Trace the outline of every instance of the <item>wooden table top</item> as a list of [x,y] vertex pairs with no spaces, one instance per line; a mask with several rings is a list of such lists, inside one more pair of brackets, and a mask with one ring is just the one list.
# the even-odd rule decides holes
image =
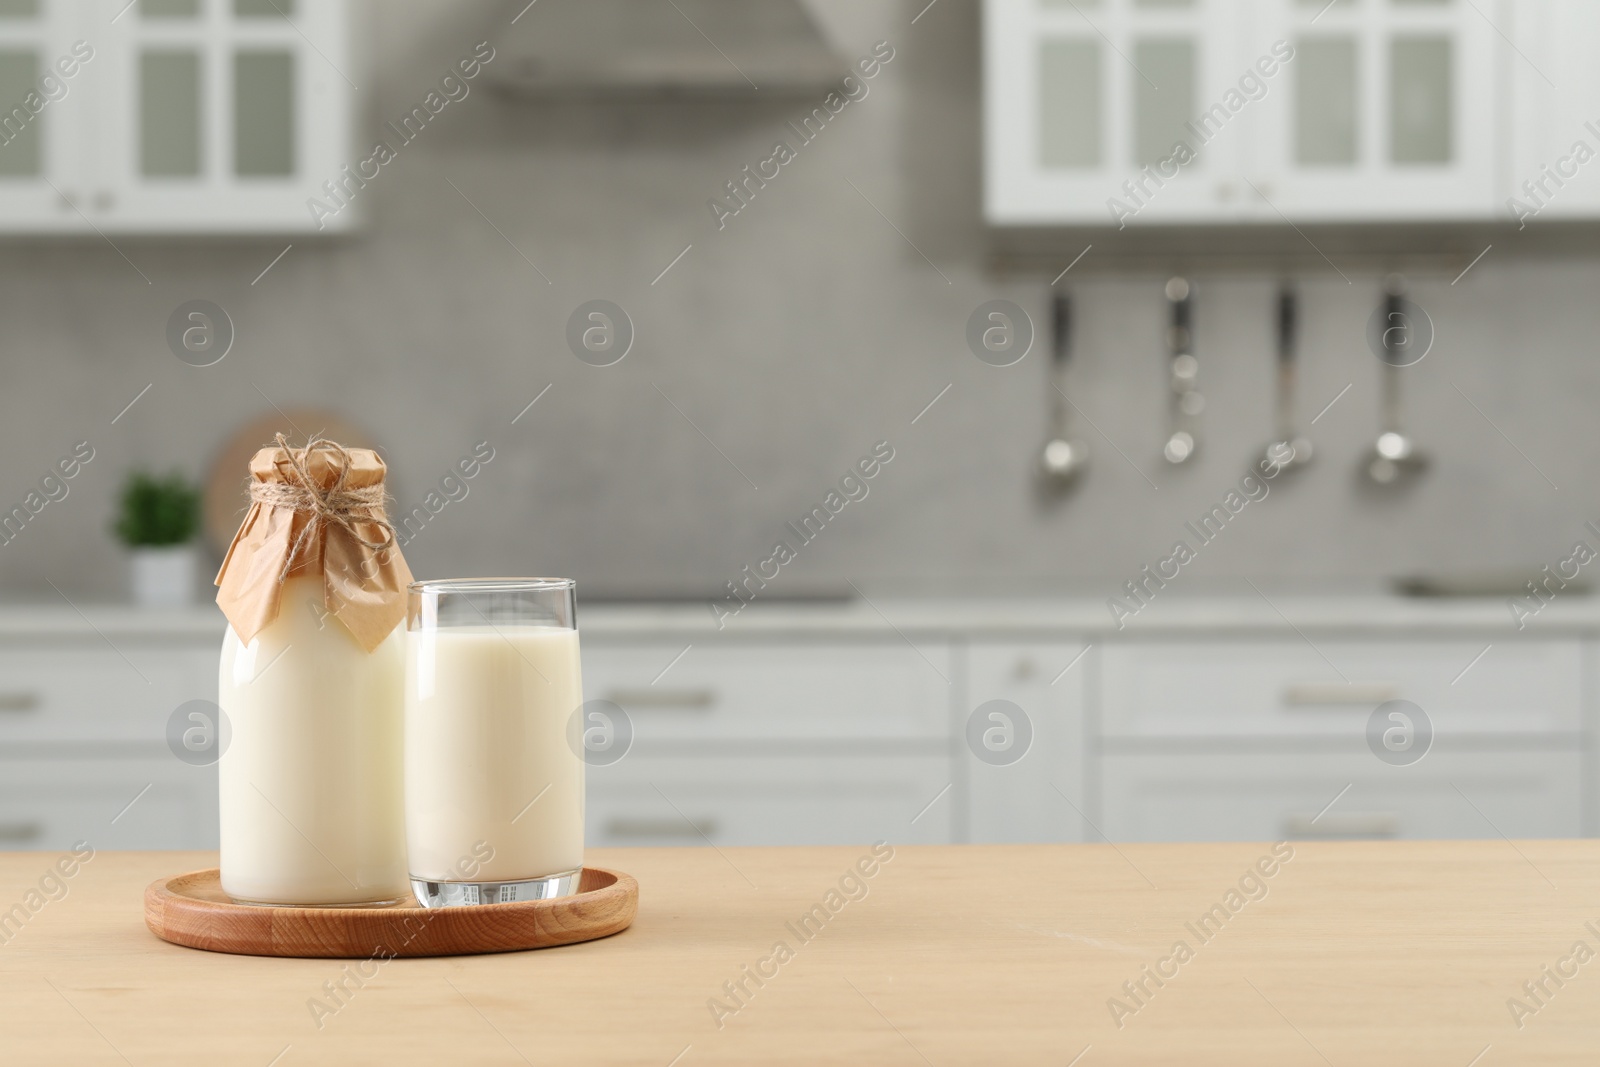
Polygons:
[[591,849],[589,862],[634,873],[642,889],[633,928],[600,942],[508,955],[359,962],[235,957],[171,946],[148,933],[141,918],[143,888],[157,877],[216,864],[213,853],[98,853],[61,878],[52,853],[0,853],[0,1063],[96,1065],[521,1064],[953,1064],[1412,1065],[1590,1064],[1600,1055],[1600,841],[1444,842],[1254,844],[899,847],[775,848]]

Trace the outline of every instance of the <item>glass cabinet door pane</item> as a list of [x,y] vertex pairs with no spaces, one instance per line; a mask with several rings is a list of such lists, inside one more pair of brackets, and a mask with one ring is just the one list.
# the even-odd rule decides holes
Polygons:
[[1046,39],[1040,43],[1039,70],[1040,160],[1041,166],[1058,168],[1099,166],[1102,160],[1101,48],[1093,41],[1069,39]]
[[200,57],[195,51],[149,50],[140,55],[139,84],[140,170],[145,176],[166,177],[194,177],[201,173],[201,126]]
[[294,7],[293,0],[234,0],[233,7],[235,16],[243,18],[287,18],[293,15]]
[[1154,164],[1170,156],[1175,146],[1185,133],[1184,125],[1194,117],[1195,43],[1181,38],[1147,38],[1135,42],[1131,75],[1134,91],[1134,165]]
[[1453,44],[1447,37],[1398,37],[1391,43],[1391,157],[1394,163],[1437,164],[1450,162],[1453,156]]
[[32,114],[22,101],[34,91],[38,74],[38,57],[33,51],[0,50],[0,99],[9,103],[12,110],[0,113],[0,176],[35,176],[41,173],[41,157],[38,124],[43,118]]
[[235,172],[242,176],[286,176],[295,171],[295,70],[293,53],[282,50],[241,50],[235,55],[234,116]]
[[1295,116],[1296,160],[1303,165],[1353,165],[1357,162],[1358,58],[1356,40],[1344,37],[1301,38],[1296,44]]
[[200,0],[140,0],[139,9],[142,18],[151,19],[176,18],[197,18],[200,13]]

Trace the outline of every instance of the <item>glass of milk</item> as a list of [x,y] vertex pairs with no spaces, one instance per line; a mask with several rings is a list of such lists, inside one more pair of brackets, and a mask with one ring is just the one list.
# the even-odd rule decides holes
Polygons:
[[408,862],[413,892],[424,908],[544,899],[576,893],[583,865],[584,763],[582,746],[572,744],[570,724],[581,720],[582,695],[574,581],[549,578],[492,578],[416,582],[409,586],[405,695],[405,798]]

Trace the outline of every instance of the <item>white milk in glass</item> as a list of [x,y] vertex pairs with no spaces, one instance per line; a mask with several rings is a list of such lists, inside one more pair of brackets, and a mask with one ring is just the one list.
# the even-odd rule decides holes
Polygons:
[[221,884],[233,899],[254,903],[331,905],[396,900],[410,895],[405,859],[403,763],[403,626],[399,626],[369,654],[323,605],[323,580],[320,574],[285,581],[279,614],[245,646],[229,628],[220,660],[219,702],[232,730],[220,759]]
[[521,624],[408,631],[406,702],[406,809],[409,864],[412,878],[440,882],[517,882],[575,870],[583,864],[584,761],[568,740],[568,722],[582,702],[578,631],[561,627]]

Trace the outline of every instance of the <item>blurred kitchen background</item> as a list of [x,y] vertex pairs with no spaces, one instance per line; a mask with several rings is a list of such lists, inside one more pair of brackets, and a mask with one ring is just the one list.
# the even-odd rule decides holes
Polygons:
[[[0,270],[0,511],[24,508],[0,545],[0,845],[47,848],[86,836],[111,848],[214,845],[215,770],[178,740],[212,699],[222,624],[206,585],[240,509],[241,447],[327,430],[382,449],[399,518],[423,512],[404,548],[418,577],[557,573],[579,580],[587,696],[625,739],[590,768],[590,841],[597,844],[1560,836],[1600,833],[1595,684],[1600,624],[1574,544],[1600,546],[1594,495],[1599,171],[1598,13],[1581,0],[539,0],[532,4],[461,0],[2,0],[0,105]],[[193,606],[129,606],[134,571],[163,580],[112,532],[135,471],[180,475],[206,492],[212,532],[195,540]],[[1239,487],[1279,432],[1281,289],[1292,288],[1293,422],[1312,460]],[[893,454],[809,544],[790,532],[882,441]],[[1056,436],[1089,446],[1087,466],[1057,485],[1041,473],[1041,451]],[[776,577],[726,598],[782,539],[798,550]],[[1234,490],[1248,499],[1209,541],[1188,530]],[[594,323],[632,340],[622,357],[575,342]],[[1218,132],[1190,163],[1157,169],[1197,127]],[[1145,578],[1183,539],[1198,549],[1165,584]],[[485,446],[491,457],[471,481],[444,481]],[[1399,422],[1380,417],[1385,377],[1399,386]],[[1197,444],[1181,464],[1162,455],[1180,428]],[[1071,336],[1064,368],[1050,361],[1062,321]],[[396,151],[351,181],[381,139]],[[1372,478],[1374,443],[1399,464]],[[1188,382],[1205,398],[1174,416]]]

